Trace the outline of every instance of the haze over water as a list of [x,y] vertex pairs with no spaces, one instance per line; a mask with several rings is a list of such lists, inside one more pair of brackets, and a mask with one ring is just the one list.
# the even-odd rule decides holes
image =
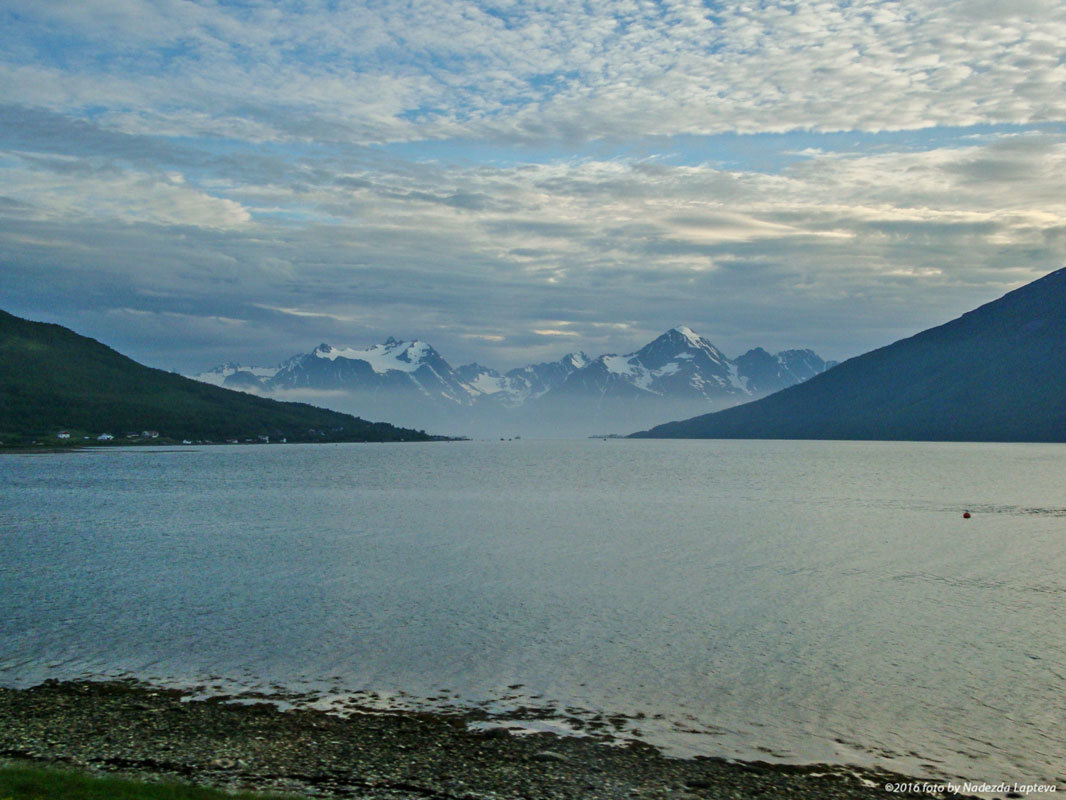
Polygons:
[[328,698],[363,689],[414,701],[442,695],[504,711],[523,705],[644,716],[626,726],[669,752],[804,762],[874,763],[907,773],[1024,782],[1055,781],[1066,749],[1066,628],[1066,499],[1066,445],[707,441],[528,441],[442,444],[277,446],[115,450],[56,456],[0,456],[0,685],[26,686],[47,679],[126,674],[178,683],[322,690]]

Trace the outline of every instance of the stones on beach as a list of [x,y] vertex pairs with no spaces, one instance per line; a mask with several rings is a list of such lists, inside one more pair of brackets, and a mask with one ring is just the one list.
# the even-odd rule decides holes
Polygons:
[[547,762],[564,763],[570,760],[567,756],[557,752],[549,750],[544,750],[536,753],[532,756],[533,760],[541,762]]
[[[559,737],[549,732],[516,732],[482,715],[458,716],[402,713],[362,714],[344,718],[316,710],[283,711],[265,704],[237,705],[182,699],[179,694],[110,683],[54,683],[23,690],[0,687],[0,752],[25,760],[81,765],[95,771],[121,771],[154,780],[162,777],[206,785],[288,792],[326,800],[625,800],[728,800],[757,797],[797,800],[876,800],[886,776],[875,774],[865,784],[853,776],[803,768],[664,757],[647,744],[632,743],[624,747],[606,747],[593,738]],[[180,714],[144,713],[142,704],[154,710],[183,710]]]

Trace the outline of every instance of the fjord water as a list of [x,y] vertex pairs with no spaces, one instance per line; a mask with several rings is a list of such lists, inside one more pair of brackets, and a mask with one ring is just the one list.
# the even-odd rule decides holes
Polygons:
[[100,450],[66,455],[0,456],[0,684],[23,687],[47,678],[117,675],[236,688],[318,689],[326,701],[357,689],[400,701],[486,703],[496,711],[531,705],[573,714],[627,714],[627,729],[677,755],[707,754],[782,761],[878,764],[912,774],[1030,782],[1056,780],[1066,749],[1066,445],[586,440]]

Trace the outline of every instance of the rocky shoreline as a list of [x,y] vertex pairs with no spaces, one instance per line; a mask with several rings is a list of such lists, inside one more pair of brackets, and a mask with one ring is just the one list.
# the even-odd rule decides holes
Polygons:
[[472,730],[469,723],[485,720],[479,713],[441,714],[354,709],[348,717],[309,709],[280,710],[274,702],[235,703],[224,698],[192,699],[184,692],[132,682],[49,681],[29,689],[0,689],[0,757],[150,777],[174,777],[201,785],[289,792],[315,797],[337,797],[367,800],[560,800],[565,797],[604,800],[727,798],[881,798],[897,796],[883,790],[886,783],[912,783],[901,775],[836,766],[793,766],[735,762],[714,758],[674,759],[638,741],[609,747],[607,737],[567,737],[544,733],[517,736],[500,727]]

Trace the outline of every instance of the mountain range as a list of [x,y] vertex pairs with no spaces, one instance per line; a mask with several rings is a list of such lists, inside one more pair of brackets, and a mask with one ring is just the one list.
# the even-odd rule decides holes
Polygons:
[[631,419],[664,417],[673,408],[731,406],[723,410],[657,426],[634,436],[710,438],[799,438],[1066,442],[1066,272],[1063,268],[945,324],[834,366],[807,349],[771,354],[758,348],[732,360],[685,326],[673,329],[628,355],[572,353],[555,362],[528,365],[503,373],[473,363],[453,369],[428,343],[391,340],[366,348],[321,346],[268,369],[226,364],[192,379],[142,366],[100,343],[57,325],[27,321],[0,311],[0,440],[10,443],[55,435],[61,427],[85,435],[157,429],[165,436],[204,439],[286,437],[291,441],[364,441],[429,439],[423,431],[402,429],[299,403],[285,403],[228,390],[234,388],[292,398],[324,397],[335,407],[350,402],[370,416],[369,406],[378,402],[382,417],[398,420],[407,412],[427,419],[427,409],[449,409],[456,425],[495,424],[563,435],[588,434],[592,426],[615,431]]
[[265,441],[313,442],[370,441],[424,441],[434,438],[419,430],[407,430],[300,403],[286,403],[204,384],[178,375],[141,365],[95,340],[58,325],[31,321],[0,311],[0,442],[7,446],[40,443],[75,442],[150,438],[154,440]]
[[1066,269],[1061,269],[947,323],[844,362],[822,375],[747,405],[658,426],[634,436],[665,438],[750,438],[1066,442]]
[[569,353],[558,361],[532,364],[503,372],[475,363],[453,368],[430,343],[392,339],[362,349],[321,344],[308,353],[296,354],[274,367],[253,367],[231,362],[191,377],[206,383],[271,396],[317,398],[332,407],[386,419],[395,423],[475,435],[532,434],[547,435],[581,435],[628,430],[683,415],[718,409],[749,401],[806,380],[833,366],[810,350],[788,350],[773,355],[758,347],[733,360],[686,326],[679,325],[632,353],[591,356],[583,352]]

